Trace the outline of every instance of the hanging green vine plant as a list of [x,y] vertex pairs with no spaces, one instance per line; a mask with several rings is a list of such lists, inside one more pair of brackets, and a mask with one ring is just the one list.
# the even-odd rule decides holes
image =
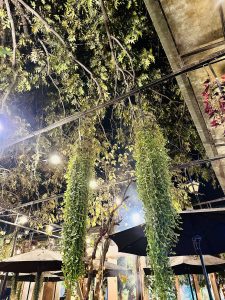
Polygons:
[[85,253],[86,223],[88,211],[88,205],[90,194],[90,181],[94,173],[94,154],[93,139],[83,138],[75,148],[74,153],[70,159],[66,176],[67,184],[67,188],[64,200],[64,214],[63,237],[63,270],[67,287],[73,287],[75,281],[83,275],[85,270],[84,261]]
[[172,280],[172,272],[168,264],[168,255],[172,245],[176,240],[174,232],[177,222],[177,217],[172,204],[170,192],[171,184],[171,179],[168,167],[169,161],[165,147],[165,140],[161,131],[151,116],[140,118],[135,124],[135,147],[136,171],[138,194],[144,205],[146,226],[146,233],[148,244],[148,255],[154,275],[153,286],[153,290],[157,298],[161,300],[175,299]]
[[35,283],[34,289],[33,291],[32,300],[39,300],[40,293],[42,288],[43,282],[43,274],[39,272],[36,274]]
[[11,298],[12,300],[16,300],[17,298],[17,294],[16,296],[17,292],[18,279],[18,275],[19,274],[15,273],[12,279],[11,292]]

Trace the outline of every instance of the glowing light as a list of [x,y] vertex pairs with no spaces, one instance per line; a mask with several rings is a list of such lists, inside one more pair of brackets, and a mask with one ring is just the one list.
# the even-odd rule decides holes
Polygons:
[[29,234],[29,230],[25,230],[24,232],[26,236],[27,235]]
[[194,181],[190,181],[187,185],[187,187],[190,193],[194,194],[198,194],[199,188],[199,184],[200,186],[199,182]]
[[17,255],[21,254],[21,250],[19,249],[17,249],[16,252]]
[[51,154],[49,158],[49,163],[51,163],[53,165],[58,165],[62,163],[62,159],[59,154],[55,153],[53,154]]
[[95,179],[91,179],[93,180],[90,180],[89,185],[90,188],[94,190],[98,188],[98,184],[96,180]]
[[46,233],[50,235],[52,234],[54,227],[51,225],[47,225],[46,228]]
[[115,201],[117,205],[120,205],[122,202],[122,198],[118,196],[119,197],[116,197]]
[[135,223],[136,224],[141,223],[142,218],[141,217],[140,213],[136,212],[137,213],[133,213],[131,217],[134,224]]
[[21,216],[20,218],[19,216],[18,223],[18,224],[23,225],[27,223],[28,221],[28,217],[26,216]]
[[91,238],[89,237],[87,237],[86,242],[88,245],[91,243]]
[[1,133],[4,129],[3,123],[0,121],[0,131]]

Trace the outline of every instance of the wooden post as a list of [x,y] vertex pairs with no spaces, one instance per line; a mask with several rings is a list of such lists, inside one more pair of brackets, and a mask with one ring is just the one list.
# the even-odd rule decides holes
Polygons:
[[175,283],[177,298],[177,300],[181,300],[181,296],[180,285],[178,276],[175,276]]
[[209,273],[209,277],[211,282],[212,287],[215,300],[221,300],[219,292],[218,287],[216,280],[216,276],[215,273],[211,273],[210,275]]
[[193,274],[193,276],[195,288],[197,295],[197,299],[199,300],[203,300],[202,297],[199,284],[197,275],[195,274]]
[[[108,300],[117,300],[118,298],[118,286],[117,277],[109,277],[107,278],[108,288]],[[112,263],[117,264],[117,259],[109,259],[108,261]]]
[[55,300],[59,299],[59,284],[58,286],[57,282],[46,282],[45,284],[44,282],[43,290],[43,294],[41,299],[44,300]]
[[146,257],[140,257],[140,265],[141,281],[141,286],[143,298],[143,300],[147,300],[150,299],[149,292],[147,287],[145,283],[145,277],[144,270],[143,270],[146,266]]

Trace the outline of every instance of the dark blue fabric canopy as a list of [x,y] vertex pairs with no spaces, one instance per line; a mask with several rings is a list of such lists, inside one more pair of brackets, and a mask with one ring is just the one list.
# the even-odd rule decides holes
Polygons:
[[[220,209],[205,209],[180,212],[181,221],[180,228],[177,232],[180,236],[176,245],[168,255],[172,256],[173,255],[179,256],[188,255],[195,255],[196,253],[193,245],[192,238],[198,235],[201,237],[201,249],[203,254],[212,255],[225,252],[225,208]],[[120,252],[128,253],[142,256],[146,256],[147,241],[144,232],[144,225],[138,225],[140,226],[133,227],[124,231],[113,234],[110,237],[118,246]]]

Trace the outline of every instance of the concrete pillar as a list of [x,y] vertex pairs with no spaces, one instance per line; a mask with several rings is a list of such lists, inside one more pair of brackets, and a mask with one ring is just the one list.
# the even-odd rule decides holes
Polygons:
[[[31,300],[32,299],[33,291],[35,283],[33,282],[29,283],[31,282],[24,282],[21,294],[21,300]],[[29,295],[28,299],[27,299],[28,291],[29,289]],[[29,288],[30,285],[30,290]]]
[[140,266],[141,282],[141,286],[142,290],[143,300],[148,300],[150,299],[149,294],[148,288],[147,287],[145,283],[145,277],[144,270],[143,270],[146,266],[146,257],[140,257]]
[[181,296],[180,285],[178,276],[175,276],[175,284],[176,290],[177,300],[181,300]]
[[42,300],[58,300],[59,296],[57,298],[57,282],[46,282],[45,284],[44,282],[43,293]]
[[[109,277],[107,278],[108,288],[108,300],[118,300],[118,286],[117,277]],[[117,264],[117,259],[108,259],[108,262],[112,263]]]
[[213,292],[215,300],[221,300],[217,284],[216,280],[216,276],[215,273],[211,273],[210,275],[209,273],[209,276]]
[[193,274],[193,276],[195,288],[197,295],[198,300],[203,300],[202,297],[199,284],[197,275],[195,274]]

